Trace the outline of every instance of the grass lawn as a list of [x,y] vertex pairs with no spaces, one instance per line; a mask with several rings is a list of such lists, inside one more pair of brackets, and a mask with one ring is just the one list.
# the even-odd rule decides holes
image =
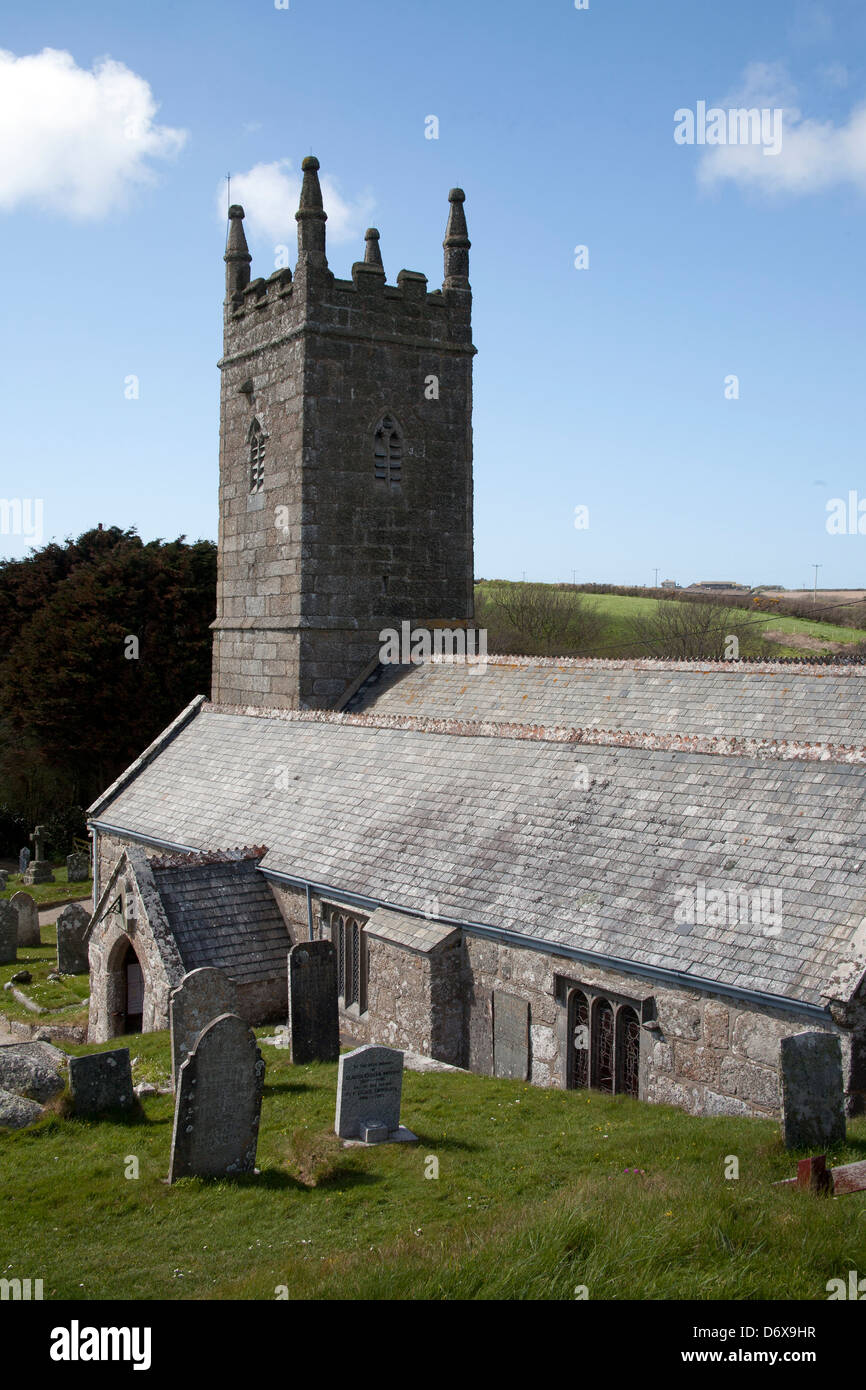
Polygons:
[[[258,1163],[261,1175],[234,1181],[187,1179],[167,1188],[173,1097],[145,1097],[140,1121],[46,1119],[36,1129],[0,1135],[0,1269],[9,1277],[44,1278],[45,1298],[273,1299],[282,1285],[293,1299],[572,1299],[583,1284],[591,1299],[827,1299],[826,1282],[863,1265],[866,1248],[866,1194],[823,1200],[769,1184],[795,1172],[795,1156],[783,1152],[775,1122],[690,1117],[666,1107],[455,1073],[405,1075],[402,1120],[420,1136],[420,1144],[345,1149],[327,1136],[333,1124],[337,1066],[292,1067],[284,1053],[269,1046]],[[129,1038],[137,1078],[168,1075],[167,1035]],[[866,1122],[857,1120],[832,1162],[866,1158]],[[739,1158],[739,1180],[725,1181],[727,1155]],[[319,1182],[309,1186],[310,1153],[319,1150]],[[140,1177],[127,1180],[128,1156],[138,1157]],[[426,1178],[432,1156],[438,1160],[439,1179]]]
[[88,899],[92,894],[93,886],[92,879],[68,882],[66,865],[54,865],[53,869],[55,882],[28,885],[23,883],[21,875],[16,873],[9,876],[6,889],[0,892],[0,900],[9,900],[16,891],[23,890],[32,896],[40,908],[49,906],[73,899]]
[[[657,608],[657,599],[609,594],[584,594],[583,598],[603,615],[606,620],[605,628],[594,645],[600,655],[625,656],[633,654],[634,644],[629,622],[637,616],[652,616]],[[788,632],[809,636],[828,643],[851,643],[866,640],[866,630],[838,626],[830,623],[736,609],[737,615],[766,629]],[[775,656],[789,656],[820,655],[819,650],[805,651],[801,648],[773,642]],[[486,583],[480,587],[489,591],[497,586]],[[720,596],[719,602],[723,607],[724,599]]]
[[[87,1010],[82,1003],[90,993],[89,975],[65,976],[62,981],[48,981],[48,974],[56,968],[56,927],[52,925],[41,925],[41,947],[19,947],[17,961],[0,965],[0,1012],[11,1018],[30,1023],[46,1023],[59,1022],[72,1024],[87,1023]],[[31,984],[15,986],[24,994],[41,1007],[52,1012],[47,1016],[30,1011],[2,987],[13,975],[25,968],[34,977]]]

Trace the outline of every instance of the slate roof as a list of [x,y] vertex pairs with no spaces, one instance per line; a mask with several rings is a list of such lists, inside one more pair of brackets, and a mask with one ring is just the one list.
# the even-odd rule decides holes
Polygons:
[[648,732],[793,739],[841,744],[866,744],[866,667],[793,667],[776,662],[733,667],[728,663],[531,659],[493,658],[485,668],[439,661],[411,667],[379,668],[347,706],[350,711],[573,726]]
[[[203,706],[132,779],[99,803],[98,821],[136,835],[194,847],[267,842],[262,866],[331,890],[413,913],[428,911],[431,894],[439,899],[438,918],[515,932],[525,938],[813,1004],[851,993],[863,969],[862,923],[866,914],[866,778],[863,767],[841,761],[812,762],[625,746],[599,746],[501,736],[472,737],[342,722],[341,716],[234,713]],[[714,889],[778,890],[782,895],[782,930],[776,936],[751,923],[676,929],[676,890],[698,879]],[[756,704],[770,711],[774,697],[725,674],[718,690],[741,699],[742,718]],[[665,684],[680,673],[669,670],[642,698],[638,678],[625,699],[663,709]],[[516,680],[546,692],[546,679],[523,667]],[[815,681],[810,690],[828,690],[833,704],[833,684]],[[588,686],[574,681],[575,700]],[[852,679],[845,691],[866,690]]]
[[180,863],[151,870],[186,972],[209,965],[220,969],[240,984],[269,979],[285,969],[291,941],[267,880],[257,870],[257,860],[249,858],[234,862]]
[[431,920],[379,907],[370,917],[365,928],[366,933],[423,954],[428,954],[455,935],[456,929]]

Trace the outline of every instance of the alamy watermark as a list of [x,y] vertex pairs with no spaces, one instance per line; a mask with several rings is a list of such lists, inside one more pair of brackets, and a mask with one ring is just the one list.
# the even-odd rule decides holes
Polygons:
[[44,504],[43,499],[24,498],[0,499],[0,534],[20,536],[39,545],[43,539],[43,516]]
[[394,664],[408,665],[431,661],[434,657],[445,657],[465,664],[473,673],[487,668],[487,629],[473,628],[413,628],[409,621],[402,621],[399,633],[395,628],[382,629],[379,634],[380,643],[379,660],[383,665]]
[[707,107],[706,101],[697,101],[695,111],[682,107],[674,113],[674,141],[680,145],[751,145],[762,146],[764,155],[778,156],[782,148],[783,108],[738,108],[725,110],[719,107]]
[[674,923],[679,934],[688,935],[694,926],[759,926],[762,936],[773,937],[781,935],[783,911],[781,890],[768,888],[746,888],[736,883],[724,888],[708,887],[704,880],[698,879],[694,883],[675,885],[676,904],[674,912]]

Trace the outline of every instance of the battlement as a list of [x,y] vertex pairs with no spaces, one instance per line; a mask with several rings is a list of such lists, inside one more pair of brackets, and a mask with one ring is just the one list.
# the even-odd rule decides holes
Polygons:
[[298,209],[298,262],[253,279],[240,205],[229,208],[220,427],[220,530],[213,692],[222,702],[319,707],[336,701],[377,655],[380,629],[422,614],[451,623],[472,614],[472,378],[471,297],[463,191],[451,190],[442,286],[430,289],[425,274],[404,269],[388,284],[377,228],[367,229],[363,258],[353,264],[350,278],[337,278],[328,266],[318,160],[307,157]]
[[[264,349],[264,344],[311,323],[322,329],[332,329],[354,335],[364,332],[427,342],[459,352],[474,351],[471,346],[471,290],[468,278],[469,242],[463,208],[464,191],[454,188],[449,195],[450,210],[444,243],[444,276],[442,286],[428,291],[428,278],[420,272],[401,269],[394,284],[387,283],[376,227],[366,230],[364,259],[353,264],[350,279],[337,278],[327,267],[324,212],[315,157],[303,160],[304,178],[298,212],[298,259],[294,270],[281,267],[266,277],[250,278],[251,259],[243,229],[244,209],[236,204],[229,209],[230,228],[225,256],[226,270],[225,330],[227,360],[238,347],[242,353]],[[254,342],[246,341],[252,324]]]

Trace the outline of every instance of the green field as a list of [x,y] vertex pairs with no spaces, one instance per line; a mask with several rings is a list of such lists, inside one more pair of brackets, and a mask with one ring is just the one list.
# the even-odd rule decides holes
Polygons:
[[[633,656],[637,653],[629,622],[638,616],[651,617],[657,610],[659,602],[656,598],[609,594],[582,594],[581,598],[605,618],[605,627],[588,654]],[[773,655],[786,656],[820,655],[822,650],[832,654],[832,647],[825,644],[845,644],[866,641],[866,629],[839,626],[825,622],[735,609],[737,617],[755,625],[756,629],[788,632],[816,640],[821,645],[807,650],[803,647],[769,640],[773,648]],[[486,581],[477,588],[490,594],[497,587],[495,582]],[[724,599],[719,598],[720,606],[724,606]],[[674,599],[664,603],[677,603]]]
[[[0,1135],[0,1264],[7,1277],[43,1278],[46,1299],[273,1299],[284,1289],[290,1298],[409,1299],[574,1299],[584,1285],[589,1299],[827,1299],[826,1283],[864,1265],[866,1194],[827,1200],[770,1185],[795,1171],[795,1156],[783,1151],[775,1122],[686,1116],[675,1110],[583,1092],[565,1092],[459,1073],[405,1075],[402,1120],[420,1136],[420,1143],[344,1149],[328,1134],[333,1123],[337,1066],[292,1067],[283,1051],[264,1045],[267,1068],[257,1175],[234,1181],[187,1180],[166,1187],[173,1109],[172,1096],[145,1097],[140,1120],[87,1122],[53,1116],[32,1130]],[[137,1079],[166,1077],[170,1066],[166,1034],[129,1038]],[[833,1162],[866,1158],[866,1122],[857,1119]],[[725,1180],[729,1155],[739,1159],[739,1180]],[[139,1178],[126,1178],[131,1156],[138,1160]]]

